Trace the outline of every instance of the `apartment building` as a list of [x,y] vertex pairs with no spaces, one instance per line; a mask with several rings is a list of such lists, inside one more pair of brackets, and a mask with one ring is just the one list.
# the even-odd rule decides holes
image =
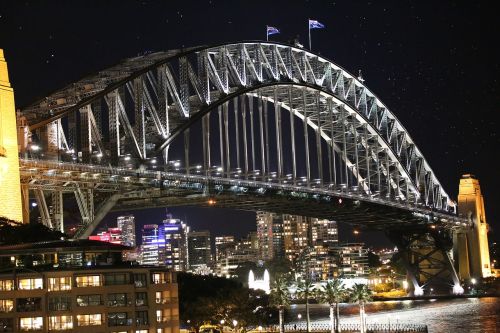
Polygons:
[[103,332],[126,333],[179,333],[178,293],[175,273],[165,268],[137,266],[122,260],[122,251],[129,247],[90,240],[77,240],[73,241],[56,241],[0,247],[0,332],[49,332],[61,331],[98,333]]

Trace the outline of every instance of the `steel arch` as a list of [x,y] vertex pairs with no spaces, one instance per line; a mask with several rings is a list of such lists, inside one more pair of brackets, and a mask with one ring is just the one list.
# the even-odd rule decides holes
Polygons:
[[[74,157],[79,150],[84,154],[84,162],[95,161],[95,152],[112,165],[116,165],[117,159],[127,153],[126,149],[132,146],[135,155],[146,161],[154,150],[165,151],[176,137],[211,111],[239,96],[255,97],[276,104],[290,111],[318,133],[325,142],[330,142],[336,151],[346,162],[367,196],[374,194],[365,179],[370,179],[369,163],[376,161],[390,187],[398,193],[388,200],[402,200],[413,206],[418,205],[449,213],[453,205],[423,155],[395,115],[366,87],[362,81],[327,59],[303,49],[272,42],[243,42],[213,46],[154,53],[127,59],[119,64],[68,86],[22,110],[31,130],[37,133],[44,147],[46,157],[56,157],[62,150]],[[328,134],[328,114],[337,113],[344,117],[340,122],[346,128],[343,133],[355,136],[352,146],[358,160],[357,148],[366,150],[368,175],[363,176],[357,162],[346,157],[345,147],[335,146],[332,128]],[[318,96],[317,116],[308,111],[305,102],[302,114],[294,105],[293,97],[287,105],[287,96],[278,96],[276,91],[287,90]],[[109,134],[103,135],[102,112],[107,109]],[[380,165],[380,154],[387,159],[386,167]],[[66,125],[60,121],[63,117],[68,119]],[[367,133],[364,139],[360,129]],[[125,142],[120,132],[124,132]]]

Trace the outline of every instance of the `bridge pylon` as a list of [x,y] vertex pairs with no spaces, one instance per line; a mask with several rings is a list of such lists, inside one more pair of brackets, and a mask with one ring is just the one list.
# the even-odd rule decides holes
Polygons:
[[455,232],[454,237],[454,255],[455,263],[459,276],[463,280],[467,280],[473,278],[482,278],[491,276],[491,271],[487,233],[488,231],[488,225],[486,221],[483,196],[482,195],[479,180],[474,176],[470,174],[464,174],[460,180],[458,202],[458,213],[471,218],[473,224],[472,228],[462,229]]
[[453,246],[453,239],[449,229],[432,224],[428,226],[421,226],[417,228],[407,230],[391,231],[388,235],[391,240],[397,245],[399,252],[399,260],[401,260],[407,272],[408,280],[413,288],[413,296],[420,296],[425,293],[429,294],[448,293],[461,294],[463,292],[458,275],[454,267],[451,257],[451,250]]
[[0,216],[15,221],[23,222],[23,211],[22,207],[20,178],[17,134],[16,117],[14,101],[14,93],[9,81],[7,65],[4,56],[3,50],[0,48]]

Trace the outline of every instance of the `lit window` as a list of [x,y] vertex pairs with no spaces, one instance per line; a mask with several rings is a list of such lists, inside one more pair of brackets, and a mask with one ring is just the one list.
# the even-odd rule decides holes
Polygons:
[[148,333],[148,330],[146,329],[142,330],[135,330],[135,333]]
[[28,278],[26,279],[19,279],[18,288],[21,290],[43,289],[43,279],[41,278]]
[[88,276],[77,276],[76,279],[76,286],[79,287],[92,287],[101,286],[101,277],[98,275],[90,275]]
[[6,291],[13,290],[14,285],[13,280],[0,280],[0,291]]
[[42,330],[43,326],[43,317],[30,317],[26,318],[20,318],[19,326],[21,331],[40,330]]
[[13,309],[13,303],[14,305],[13,299],[0,299],[0,312],[7,313],[7,312],[11,312]]
[[77,322],[77,326],[93,326],[102,325],[102,315],[100,314],[82,314],[76,316]]
[[72,316],[52,316],[50,317],[49,318],[49,330],[63,330],[72,329],[73,325]]
[[48,290],[51,291],[56,291],[71,290],[71,277],[55,277],[53,278],[48,278]]
[[81,307],[92,306],[98,306],[102,304],[101,295],[97,294],[93,295],[78,295],[76,299],[77,303],[77,306]]
[[152,276],[152,280],[154,284],[160,284],[169,283],[169,273],[163,272],[161,273],[153,273]]

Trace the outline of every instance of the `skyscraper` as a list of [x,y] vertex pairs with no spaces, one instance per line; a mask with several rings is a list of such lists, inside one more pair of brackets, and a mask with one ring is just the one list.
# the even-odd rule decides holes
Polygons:
[[263,260],[269,260],[281,258],[284,258],[285,254],[284,229],[283,216],[275,213],[259,211],[257,213],[257,235],[259,243],[259,257]]
[[212,252],[210,234],[211,233],[207,230],[203,231],[197,231],[189,232],[187,236],[188,242],[188,251],[189,271],[196,272],[201,270],[206,271],[207,268],[212,268]]
[[136,247],[135,219],[134,215],[125,215],[117,217],[117,228],[121,229],[122,239],[122,244],[127,246]]
[[234,248],[235,242],[235,240],[234,236],[218,236],[216,237],[215,238],[215,258],[216,262],[218,262],[223,259],[227,256],[227,250],[231,248]]
[[189,231],[189,227],[184,222],[179,219],[174,219],[171,215],[167,215],[167,218],[163,221],[162,232],[164,236],[165,246],[165,254],[164,258],[166,267],[170,268],[176,271],[185,271],[188,267],[187,244],[187,234]]
[[142,231],[142,235],[141,256],[140,263],[143,265],[148,265],[161,266],[165,265],[165,239],[162,226],[161,228],[156,224],[149,224],[143,226]]

